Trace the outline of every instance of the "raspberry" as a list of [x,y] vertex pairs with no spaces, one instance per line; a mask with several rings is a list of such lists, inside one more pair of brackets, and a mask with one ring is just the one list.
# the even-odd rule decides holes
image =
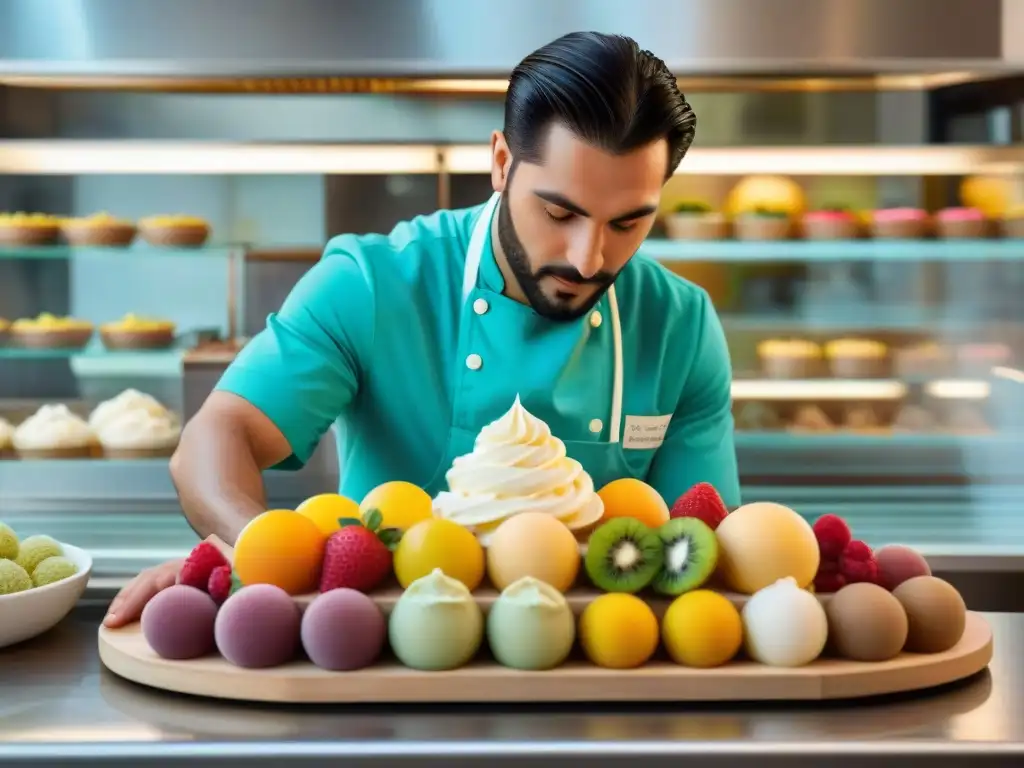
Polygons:
[[878,583],[879,575],[877,562],[871,549],[864,541],[853,540],[845,547],[839,560],[839,570],[848,583],[866,582],[871,583]]
[[231,593],[233,583],[231,567],[227,565],[215,567],[210,575],[207,586],[207,590],[210,595],[218,605],[223,603]]
[[815,593],[829,593],[836,592],[847,584],[846,576],[839,572],[839,564],[835,561],[824,560],[819,564],[819,569],[814,581]]
[[833,560],[839,558],[847,545],[851,542],[852,536],[851,530],[845,521],[837,515],[827,514],[818,518],[813,525],[813,530],[819,545],[822,558]]
[[203,591],[207,590],[211,574],[215,568],[230,565],[222,554],[213,544],[204,541],[197,545],[185,560],[178,574],[178,583],[194,587]]

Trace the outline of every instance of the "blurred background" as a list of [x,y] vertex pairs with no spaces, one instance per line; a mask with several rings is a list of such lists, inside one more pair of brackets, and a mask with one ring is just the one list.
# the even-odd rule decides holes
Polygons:
[[[0,416],[14,429],[44,404],[62,404],[83,417],[129,388],[151,395],[182,421],[194,413],[226,365],[337,233],[387,232],[396,222],[440,208],[476,205],[488,197],[488,134],[502,125],[505,80],[518,59],[562,33],[584,29],[627,33],[670,64],[699,118],[696,143],[665,191],[662,218],[643,250],[709,291],[725,324],[733,358],[736,435],[745,501],[770,499],[791,505],[811,520],[827,512],[842,514],[871,545],[900,541],[921,547],[940,568],[999,575],[1008,595],[1020,595],[1024,557],[1024,300],[1024,4],[1015,0],[702,0],[481,3],[468,0],[217,0],[4,0],[0,5],[0,319]],[[177,505],[165,458],[27,459],[8,449],[0,463],[0,517],[20,532],[49,533],[93,551],[97,578],[114,583],[154,563],[186,553],[196,541]],[[289,507],[315,493],[337,489],[337,456],[330,437],[303,472],[267,474],[270,505]]]

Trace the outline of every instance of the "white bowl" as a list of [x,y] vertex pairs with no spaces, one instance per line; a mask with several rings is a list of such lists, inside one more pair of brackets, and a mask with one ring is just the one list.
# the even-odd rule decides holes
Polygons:
[[85,591],[92,569],[92,557],[84,550],[61,542],[65,557],[77,565],[78,571],[74,576],[45,586],[13,594],[0,596],[0,648],[24,641],[46,632],[55,626],[71,612]]

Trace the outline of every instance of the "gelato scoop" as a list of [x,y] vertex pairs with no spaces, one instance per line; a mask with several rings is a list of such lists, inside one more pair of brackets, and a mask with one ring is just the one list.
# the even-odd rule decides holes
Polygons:
[[528,576],[515,581],[504,590],[492,606],[487,617],[487,636],[490,649],[499,663],[505,666],[525,670],[546,670],[560,665],[571,651],[575,638],[575,620],[574,615],[563,594],[547,583]]
[[828,635],[828,622],[825,610],[814,595],[798,586],[795,579],[787,576],[755,593],[744,606],[742,614],[747,653],[755,660],[766,665],[781,667],[798,667],[808,664],[818,658],[824,649]]
[[854,583],[841,588],[829,602],[826,608],[829,624],[829,644],[842,657],[858,661],[875,662],[886,661],[897,656],[903,649],[908,634],[908,619],[900,602],[887,590],[875,584],[867,583]]
[[39,587],[58,582],[75,575],[78,571],[77,566],[68,558],[61,556],[52,556],[40,562],[32,573],[32,579],[34,586]]
[[390,617],[388,634],[391,647],[398,659],[407,667],[423,670],[444,670],[457,668],[469,662],[478,650],[483,637],[484,623],[482,612],[466,586],[461,582],[447,576],[438,568],[411,583],[396,603]]
[[950,650],[960,641],[966,627],[966,605],[961,595],[951,584],[939,578],[923,575],[909,579],[898,586],[892,594],[902,604],[908,619],[908,633],[904,650],[915,653],[939,653]]
[[548,425],[528,412],[517,397],[511,408],[499,419],[484,427],[478,435],[472,452],[456,458],[446,475],[449,491],[438,494],[434,502],[435,515],[449,519],[472,530],[484,538],[503,521],[517,514],[528,511],[541,512],[559,519],[571,530],[583,529],[597,522],[603,514],[603,503],[595,491],[592,479],[579,462],[567,456],[565,444],[553,435]]
[[380,610],[370,597],[354,589],[336,588],[320,595],[307,607],[302,617],[300,633],[303,647],[312,662],[323,669],[341,671],[360,669],[373,663],[380,654],[386,635],[386,622]]
[[8,595],[27,590],[32,588],[32,581],[28,573],[19,565],[13,561],[4,559],[0,559],[0,595]]
[[19,550],[19,541],[15,531],[5,524],[0,523],[0,558],[12,560],[16,560]]
[[201,590],[187,585],[174,585],[156,594],[146,605],[141,616],[142,632],[148,644],[159,657],[172,660],[184,660],[198,658],[211,652],[214,648],[214,627],[218,608],[212,598]]
[[281,588],[268,584],[254,584],[242,588],[227,598],[217,614],[214,629],[216,645],[221,654],[231,663],[244,668],[267,668],[281,665],[293,659],[299,647],[301,618],[299,609],[291,596]]
[[25,571],[31,575],[39,564],[44,560],[51,557],[63,556],[64,552],[60,544],[51,537],[43,535],[34,535],[26,538],[20,544],[16,562],[23,567]]

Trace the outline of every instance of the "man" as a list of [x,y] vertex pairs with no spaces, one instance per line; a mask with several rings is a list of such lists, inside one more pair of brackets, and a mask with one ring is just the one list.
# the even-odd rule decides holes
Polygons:
[[[479,429],[509,409],[518,394],[526,408],[548,424],[599,486],[624,475],[647,480],[670,502],[697,481],[712,482],[730,506],[739,502],[730,395],[731,367],[721,327],[706,292],[635,253],[652,228],[663,185],[677,167],[694,138],[696,118],[664,63],[625,37],[575,32],[529,55],[513,72],[507,94],[503,130],[491,136],[493,199],[469,210],[442,211],[398,225],[389,235],[339,236],[328,243],[322,260],[302,278],[264,330],[247,345],[185,430],[171,468],[185,514],[198,533],[232,542],[246,522],[265,510],[261,470],[301,467],[334,422],[342,425],[340,493],[357,500],[380,482],[404,478],[436,495],[454,458],[471,450]],[[174,582],[179,563],[169,563],[142,573],[116,598],[107,621],[116,626],[135,619],[148,598]]]

